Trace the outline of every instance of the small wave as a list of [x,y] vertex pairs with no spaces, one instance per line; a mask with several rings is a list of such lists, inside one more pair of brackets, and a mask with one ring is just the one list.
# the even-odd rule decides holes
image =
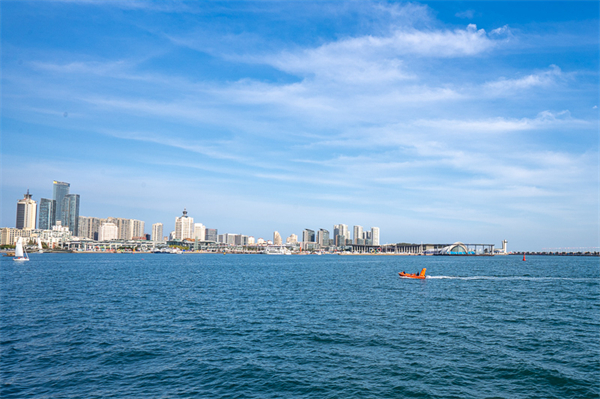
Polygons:
[[595,280],[598,278],[586,277],[582,277],[578,278],[574,277],[539,277],[517,276],[426,276],[427,279],[447,279],[470,280],[511,280],[534,281],[554,281],[558,280],[563,281],[584,281]]

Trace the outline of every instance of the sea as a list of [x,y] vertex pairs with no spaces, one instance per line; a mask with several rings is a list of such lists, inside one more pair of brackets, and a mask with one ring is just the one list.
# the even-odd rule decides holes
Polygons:
[[[555,256],[516,256],[470,257],[306,255],[302,256],[195,254],[33,254],[29,262],[18,263],[9,258],[0,259],[0,398],[596,398],[600,397],[600,263],[597,257]],[[417,272],[426,267],[426,280],[400,279],[399,271]]]

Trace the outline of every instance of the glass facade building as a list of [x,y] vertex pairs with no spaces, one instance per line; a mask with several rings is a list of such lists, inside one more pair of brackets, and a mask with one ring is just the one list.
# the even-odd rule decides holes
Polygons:
[[79,212],[80,198],[79,194],[68,194],[63,198],[62,205],[62,225],[66,227],[71,231],[73,235],[78,235]]
[[38,216],[38,228],[42,230],[51,230],[55,224],[56,218],[55,213],[56,205],[56,201],[51,199],[41,198],[40,200]]
[[55,202],[55,221],[58,220],[62,221],[62,225],[67,225],[67,221],[63,219],[64,212],[63,211],[63,201],[66,196],[69,195],[70,183],[55,181],[53,181],[53,199]]

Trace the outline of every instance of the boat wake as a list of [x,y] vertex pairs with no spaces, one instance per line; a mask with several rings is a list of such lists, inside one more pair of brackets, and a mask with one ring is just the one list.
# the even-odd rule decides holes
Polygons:
[[577,278],[575,277],[541,277],[519,276],[463,276],[465,277],[457,276],[426,276],[427,279],[445,279],[468,280],[511,280],[534,281],[554,281],[558,280],[565,281],[584,281],[595,280],[598,278],[582,277]]

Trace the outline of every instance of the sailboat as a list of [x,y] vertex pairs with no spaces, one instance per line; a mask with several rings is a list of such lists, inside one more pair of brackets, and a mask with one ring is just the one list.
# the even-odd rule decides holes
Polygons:
[[12,259],[15,261],[29,261],[26,250],[24,249],[22,237],[19,237],[16,244],[15,251],[15,257]]
[[39,237],[37,237],[38,252],[41,253],[43,253],[43,247],[41,242],[41,238]]

